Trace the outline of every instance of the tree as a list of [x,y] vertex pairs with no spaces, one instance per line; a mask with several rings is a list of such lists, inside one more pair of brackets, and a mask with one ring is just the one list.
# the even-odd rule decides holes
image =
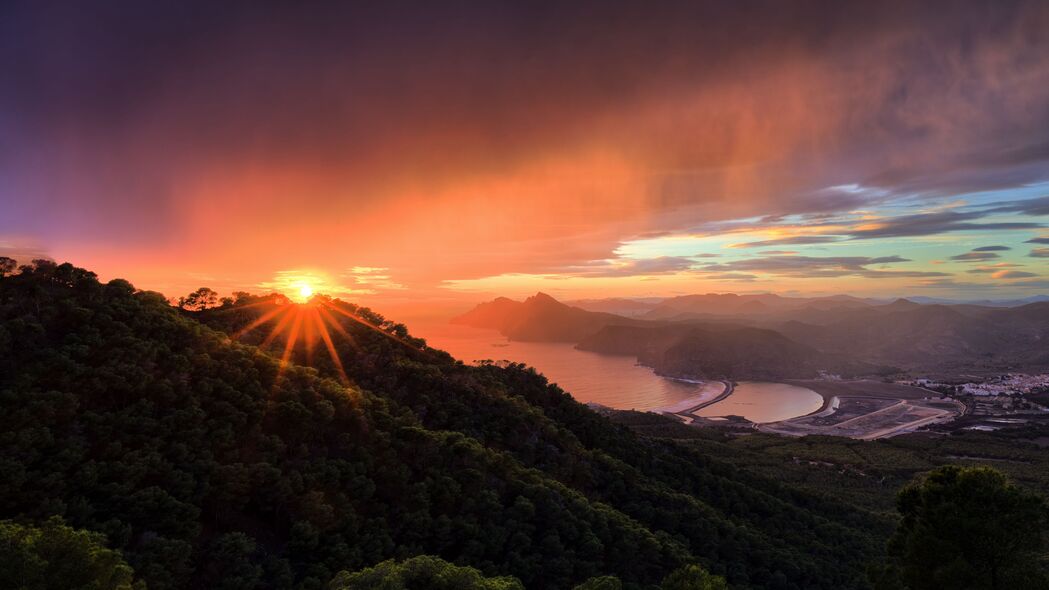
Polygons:
[[17,266],[17,262],[12,258],[4,256],[0,256],[0,278],[5,276],[14,272]]
[[330,590],[405,590],[419,588],[426,588],[430,590],[524,590],[523,586],[516,578],[510,577],[485,578],[478,569],[454,565],[434,556],[420,555],[399,563],[393,560],[387,560],[374,567],[365,569],[354,573],[340,572],[330,584]]
[[904,585],[912,590],[955,589],[1002,589],[1045,588],[1048,581],[1040,568],[1039,559],[1044,547],[1043,530],[1047,522],[1047,506],[1041,497],[1011,484],[1001,472],[987,467],[943,466],[902,489],[897,498],[897,508],[903,518],[889,544],[889,554],[895,561],[890,569],[897,571]]
[[204,574],[209,582],[209,587],[219,590],[249,590],[256,588],[263,574],[262,569],[252,557],[258,552],[254,538],[240,532],[223,534],[211,543],[207,556],[207,562],[204,568]]
[[134,572],[123,560],[121,554],[105,547],[103,535],[69,528],[59,517],[52,517],[40,527],[25,526],[9,521],[0,521],[0,590],[144,590],[144,584],[133,582]]
[[602,576],[598,577],[593,577],[574,587],[573,590],[622,590],[622,583],[618,577],[614,576]]
[[723,577],[713,575],[697,565],[687,565],[674,571],[665,578],[660,586],[662,590],[728,590],[728,585]]
[[214,307],[218,302],[218,293],[207,287],[202,287],[183,298],[179,298],[179,308],[201,311],[210,307]]

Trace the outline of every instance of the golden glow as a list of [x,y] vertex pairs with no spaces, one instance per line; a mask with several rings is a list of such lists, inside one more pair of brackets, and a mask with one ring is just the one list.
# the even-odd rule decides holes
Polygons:
[[[323,343],[342,383],[349,386],[350,382],[338,353],[329,328],[333,330],[355,351],[362,350],[354,338],[336,319],[330,312],[335,312],[376,333],[423,354],[428,354],[425,350],[385,330],[326,296],[320,295],[306,303],[290,303],[281,296],[246,306],[273,305],[274,309],[267,311],[232,336],[234,341],[271,320],[277,322],[258,347],[265,349],[273,344],[278,336],[285,332],[285,340],[275,385],[281,381],[289,364],[298,341],[303,340],[306,354],[305,364],[312,364],[314,347],[319,341]],[[308,296],[303,287],[299,292],[304,298]],[[309,297],[314,295],[311,287]]]
[[[321,293],[334,297],[349,297],[358,298],[364,295],[376,293],[370,288],[357,288],[363,284],[358,274],[362,270],[368,272],[384,270],[361,267],[353,267],[341,273],[331,273],[314,268],[299,268],[277,271],[270,280],[257,282],[252,289],[259,289],[269,293],[284,293],[295,303],[308,303],[313,296]],[[384,275],[376,275],[367,277],[374,279],[389,279]]]

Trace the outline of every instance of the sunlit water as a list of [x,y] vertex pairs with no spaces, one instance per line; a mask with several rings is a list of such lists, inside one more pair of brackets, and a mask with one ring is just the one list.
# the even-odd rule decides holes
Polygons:
[[[521,362],[534,367],[581,402],[591,402],[618,409],[656,410],[669,408],[680,409],[714,398],[722,391],[721,383],[690,383],[660,377],[649,368],[637,365],[633,357],[604,355],[575,349],[572,343],[555,343],[512,342],[494,331],[446,324],[413,324],[413,334],[425,338],[431,346],[444,350],[468,364],[485,359]],[[707,407],[699,413],[704,416],[741,415],[755,422],[775,421],[808,413],[818,408],[822,400],[819,395],[807,389],[783,384],[742,382],[727,399]]]
[[732,394],[724,400],[695,412],[698,415],[707,417],[733,415],[742,416],[753,422],[760,423],[779,421],[811,413],[822,407],[823,398],[811,389],[781,383],[759,382],[750,382],[744,381],[737,384]]

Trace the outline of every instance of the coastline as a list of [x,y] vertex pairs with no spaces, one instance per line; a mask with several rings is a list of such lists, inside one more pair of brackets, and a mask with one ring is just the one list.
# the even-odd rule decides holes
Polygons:
[[810,414],[759,426],[760,431],[789,436],[822,435],[842,436],[862,440],[872,440],[914,431],[928,425],[951,420],[964,413],[964,406],[955,400],[941,397],[935,392],[907,385],[870,380],[836,380],[832,381],[792,380],[787,383],[806,387],[822,396],[825,400],[820,408]]
[[722,380],[723,388],[721,392],[712,398],[696,397],[671,406],[666,407],[655,410],[657,413],[668,414],[693,420],[700,419],[694,413],[704,408],[722,401],[731,395],[735,388],[735,381]]

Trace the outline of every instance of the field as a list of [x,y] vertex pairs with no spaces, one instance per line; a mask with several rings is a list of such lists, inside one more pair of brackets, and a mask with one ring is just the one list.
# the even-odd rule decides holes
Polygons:
[[873,439],[897,435],[936,423],[949,421],[963,414],[964,406],[958,402],[932,397],[939,395],[927,390],[899,384],[870,381],[805,380],[788,382],[791,384],[806,387],[820,394],[824,399],[823,407],[815,413],[775,423],[759,425],[759,429],[766,432],[796,436],[819,434],[864,439]]
[[905,400],[921,399],[927,397],[940,395],[934,392],[916,387],[894,383],[870,380],[785,380],[786,383],[808,388],[818,393],[824,397],[825,402],[834,397],[844,398],[849,397],[858,397]]
[[1028,488],[1049,494],[1049,422],[1049,418],[994,432],[967,431],[911,433],[877,440],[861,440],[837,436],[781,436],[749,430],[744,433],[718,428],[695,428],[652,413],[612,412],[611,418],[643,435],[672,439],[745,470],[840,499],[861,507],[888,514],[893,512],[896,490],[916,476],[943,464],[986,465],[1002,470],[1013,480]]

